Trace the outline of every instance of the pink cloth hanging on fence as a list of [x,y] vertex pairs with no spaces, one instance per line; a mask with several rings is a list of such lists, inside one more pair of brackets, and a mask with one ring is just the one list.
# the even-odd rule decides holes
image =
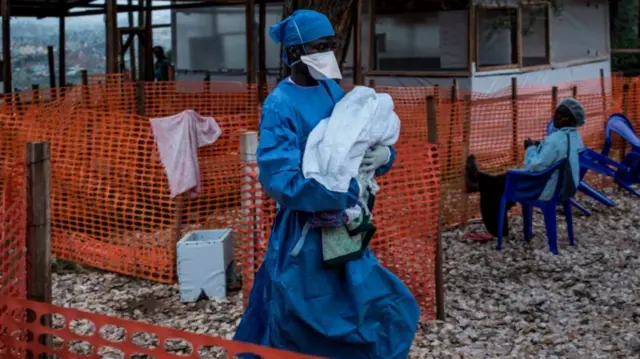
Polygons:
[[186,110],[179,114],[171,116],[151,119],[151,128],[156,141],[160,159],[167,175],[172,198],[189,190],[192,198],[197,196],[200,192],[201,186],[198,158],[198,148],[212,144],[218,139],[222,132],[214,118],[201,116],[192,110]]

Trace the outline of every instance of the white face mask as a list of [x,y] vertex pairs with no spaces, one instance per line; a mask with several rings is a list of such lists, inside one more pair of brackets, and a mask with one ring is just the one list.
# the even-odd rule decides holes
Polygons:
[[342,77],[337,60],[333,51],[329,51],[325,52],[317,53],[309,55],[304,55],[300,57],[300,61],[305,64],[306,64],[312,77],[317,80],[342,79]]

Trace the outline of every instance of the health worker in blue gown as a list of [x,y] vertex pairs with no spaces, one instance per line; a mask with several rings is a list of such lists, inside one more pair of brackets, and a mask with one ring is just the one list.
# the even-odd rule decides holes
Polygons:
[[[367,249],[362,257],[350,261],[338,268],[327,268],[323,263],[320,230],[310,230],[300,252],[294,256],[290,254],[312,212],[343,210],[356,204],[361,191],[356,180],[352,180],[348,193],[331,192],[313,179],[307,179],[302,175],[301,164],[307,136],[321,120],[330,116],[336,102],[344,96],[344,92],[333,79],[341,77],[333,51],[335,47],[333,26],[325,15],[311,10],[299,10],[270,28],[270,37],[285,48],[284,61],[291,67],[292,75],[280,82],[263,104],[257,158],[259,169],[259,180],[268,194],[277,201],[278,207],[264,261],[256,275],[246,312],[233,339],[296,352],[337,359],[407,359],[419,319],[419,308],[415,299],[401,280],[381,265],[371,251]],[[392,148],[381,147],[367,151],[361,166],[376,170],[376,175],[381,176],[390,170],[397,153]],[[242,358],[254,358],[250,354]]]

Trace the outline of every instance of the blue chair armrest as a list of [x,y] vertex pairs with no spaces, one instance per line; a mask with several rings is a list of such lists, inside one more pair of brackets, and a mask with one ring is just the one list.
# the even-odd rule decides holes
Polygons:
[[555,170],[559,168],[563,161],[559,161],[550,167],[544,170],[538,171],[530,171],[520,168],[507,171],[507,176],[526,177],[530,178],[535,177],[543,176],[549,174]]
[[[625,166],[618,162],[606,156],[591,149],[585,149],[582,156],[580,156],[590,160],[606,166],[611,166],[617,169],[625,168]],[[582,160],[581,163],[582,165]]]

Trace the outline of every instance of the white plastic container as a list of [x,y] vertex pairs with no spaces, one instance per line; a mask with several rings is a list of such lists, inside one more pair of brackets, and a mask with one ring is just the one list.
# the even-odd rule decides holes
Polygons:
[[186,233],[177,244],[177,268],[181,302],[193,302],[198,300],[203,292],[210,299],[221,299],[226,297],[227,291],[226,285],[227,281],[227,271],[232,270],[233,254],[233,235],[231,229],[217,229],[213,230],[197,230]]

